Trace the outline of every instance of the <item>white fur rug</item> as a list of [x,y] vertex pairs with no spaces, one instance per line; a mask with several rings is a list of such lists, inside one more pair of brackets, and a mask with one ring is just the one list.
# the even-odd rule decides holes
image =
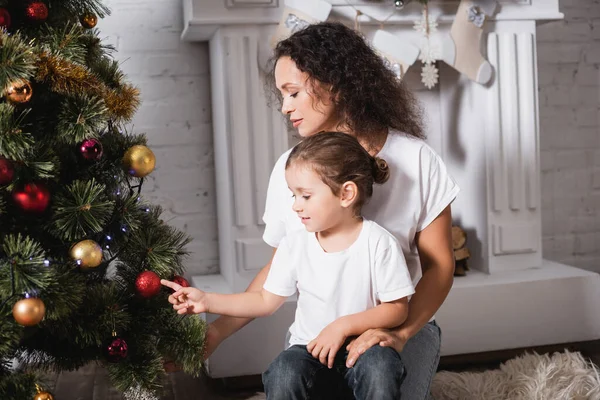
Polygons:
[[600,377],[598,369],[578,352],[566,352],[551,355],[527,354],[508,361],[501,365],[499,369],[475,373],[471,372],[451,372],[443,371],[436,374],[432,386],[431,392],[434,400],[585,400],[600,400]]

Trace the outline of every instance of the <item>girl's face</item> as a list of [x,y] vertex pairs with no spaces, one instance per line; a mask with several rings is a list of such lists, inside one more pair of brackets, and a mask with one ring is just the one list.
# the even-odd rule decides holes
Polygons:
[[286,55],[277,60],[275,71],[276,85],[283,97],[281,112],[289,118],[294,128],[298,130],[299,136],[308,137],[322,131],[332,131],[339,130],[339,122],[335,116],[334,104],[326,90],[320,87],[311,87],[308,74],[299,70],[293,60]]
[[336,196],[332,191],[330,187],[323,182],[317,173],[311,168],[301,163],[292,163],[285,171],[286,181],[294,197],[293,209],[304,224],[307,231],[312,232],[322,232],[339,225],[348,214],[348,210],[340,196]]

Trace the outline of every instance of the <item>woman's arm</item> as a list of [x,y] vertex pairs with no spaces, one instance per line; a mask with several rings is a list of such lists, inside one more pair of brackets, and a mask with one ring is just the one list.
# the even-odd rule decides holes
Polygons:
[[410,301],[409,314],[406,321],[398,330],[402,335],[406,336],[407,340],[413,336],[433,317],[445,300],[452,286],[455,266],[451,235],[452,219],[449,205],[432,223],[416,235],[415,241],[419,254],[423,275],[416,287],[415,292]]
[[408,313],[408,300],[406,297],[397,300],[380,304],[373,308],[359,313],[353,314],[338,318],[334,323],[338,325],[346,337],[359,335],[369,329],[382,328],[393,328],[401,324],[406,320]]
[[452,286],[454,270],[454,257],[451,238],[451,229],[452,221],[450,204],[439,215],[433,222],[416,235],[416,243],[420,258],[423,274],[410,301],[407,320],[399,327],[391,330],[372,329],[365,332],[348,346],[348,365],[352,366],[360,354],[373,345],[391,346],[400,352],[407,341],[419,331],[435,314],[446,298]]

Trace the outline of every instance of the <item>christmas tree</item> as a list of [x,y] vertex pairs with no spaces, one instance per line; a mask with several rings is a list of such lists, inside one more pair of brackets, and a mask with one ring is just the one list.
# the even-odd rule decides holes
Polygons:
[[141,196],[144,179],[154,168],[155,160],[143,134],[129,133],[127,126],[139,104],[139,93],[125,78],[111,54],[115,49],[100,42],[96,21],[110,11],[97,0],[0,0],[0,207],[0,399],[53,399],[43,386],[46,371],[74,370],[90,362],[100,362],[107,368],[113,384],[129,398],[151,398],[159,393],[166,359],[173,361],[186,372],[196,375],[201,371],[205,326],[199,318],[177,316],[166,299],[168,292],[160,286],[159,278],[175,280],[185,286],[183,262],[189,237],[160,220],[161,208],[145,203]]

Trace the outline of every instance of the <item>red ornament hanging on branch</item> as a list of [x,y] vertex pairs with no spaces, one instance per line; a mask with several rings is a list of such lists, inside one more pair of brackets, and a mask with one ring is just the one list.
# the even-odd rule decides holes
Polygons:
[[190,285],[188,281],[183,277],[178,275],[175,275],[172,280],[174,282],[178,284],[183,287],[189,287]]
[[151,271],[144,271],[137,276],[135,283],[136,290],[139,295],[145,298],[149,298],[154,296],[160,292],[161,286],[160,280],[159,276],[155,273]]
[[44,184],[40,183],[28,183],[23,186],[14,189],[12,195],[14,203],[24,212],[37,213],[41,213],[46,210],[50,202],[50,192]]
[[0,29],[4,29],[8,30],[10,28],[11,24],[11,17],[9,11],[4,8],[0,8]]
[[44,22],[48,17],[48,9],[45,3],[38,1],[33,1],[26,6],[25,13],[27,18],[31,21],[40,22]]
[[91,161],[95,161],[99,160],[102,156],[103,152],[103,147],[100,141],[94,138],[84,140],[80,145],[79,148],[80,153],[85,160]]
[[2,185],[6,185],[12,182],[14,175],[14,168],[12,162],[6,159],[2,158],[0,158],[0,186]]
[[117,335],[114,331],[112,337],[105,341],[102,348],[103,354],[107,361],[111,363],[117,363],[123,361],[127,357],[128,351],[128,346],[125,340]]

